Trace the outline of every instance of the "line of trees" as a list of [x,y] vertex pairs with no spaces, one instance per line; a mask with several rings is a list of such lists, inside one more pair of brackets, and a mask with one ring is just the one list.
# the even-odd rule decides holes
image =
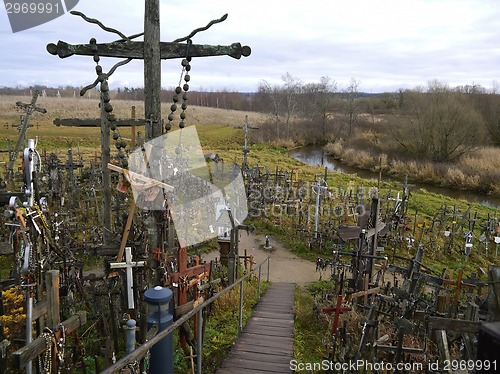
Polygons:
[[[428,86],[379,94],[368,94],[359,92],[360,82],[352,77],[346,87],[340,88],[334,80],[327,76],[321,77],[318,82],[305,82],[287,72],[282,78],[281,84],[272,85],[264,80],[259,83],[257,93],[247,93],[223,91],[212,92],[190,91],[188,95],[190,105],[211,107],[267,113],[269,119],[254,136],[256,141],[281,141],[299,144],[326,143],[340,141],[348,142],[359,138],[356,133],[369,131],[377,139],[396,144],[402,154],[437,161],[452,161],[470,152],[477,147],[486,144],[500,145],[500,98],[495,89],[489,92],[479,85],[470,85],[452,88],[438,81],[429,82]],[[54,88],[34,86],[27,88],[16,88],[0,87],[0,95],[28,95],[31,89],[45,90],[48,96],[55,96],[58,92],[63,97],[79,96],[80,87],[69,86]],[[112,91],[112,100],[144,100],[144,88],[124,87]],[[161,102],[172,102],[173,89],[162,89]],[[98,98],[98,92],[92,92],[92,98]],[[377,115],[377,126],[373,126]]]
[[[345,89],[338,89],[336,83],[328,77],[322,77],[318,83],[303,83],[288,73],[282,77],[282,84],[272,86],[266,81],[261,81],[256,97],[256,106],[269,114],[269,120],[260,133],[259,140],[292,142],[302,144],[335,142],[341,141],[348,145],[357,142],[356,147],[363,147],[363,140],[367,148],[381,141],[392,143],[393,151],[416,158],[439,162],[448,162],[456,160],[483,145],[500,145],[500,96],[495,91],[488,92],[480,86],[475,85],[452,88],[438,81],[430,81],[428,86],[391,93],[368,95],[359,92],[359,81],[353,78]],[[368,134],[363,138],[354,132]]]

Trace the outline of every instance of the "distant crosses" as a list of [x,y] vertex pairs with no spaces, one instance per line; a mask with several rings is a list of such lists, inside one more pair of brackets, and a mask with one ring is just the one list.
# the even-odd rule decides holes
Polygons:
[[41,107],[36,106],[36,102],[40,91],[35,90],[33,94],[32,99],[30,104],[21,103],[20,101],[16,102],[16,106],[24,110],[25,110],[25,115],[22,117],[21,122],[18,139],[14,149],[10,152],[8,165],[7,166],[7,176],[6,180],[11,183],[14,173],[14,164],[20,150],[25,140],[26,131],[29,126],[29,121],[31,116],[34,112],[47,113],[46,109]]
[[243,156],[243,160],[242,169],[245,172],[249,170],[249,168],[247,156],[250,151],[248,145],[248,140],[249,130],[252,129],[258,129],[260,128],[256,127],[249,126],[248,119],[248,115],[245,115],[245,122],[243,126],[239,126],[235,128],[243,128],[244,130],[244,145],[242,149]]
[[315,216],[315,223],[314,238],[318,240],[319,225],[320,203],[320,201],[321,197],[325,195],[328,189],[328,186],[325,180],[321,178],[318,178],[316,185],[311,185],[313,193],[316,195]]

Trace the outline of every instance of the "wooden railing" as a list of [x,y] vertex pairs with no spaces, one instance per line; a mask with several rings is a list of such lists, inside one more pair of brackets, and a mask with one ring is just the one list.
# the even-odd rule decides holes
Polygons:
[[143,344],[139,346],[132,352],[118,361],[114,364],[101,372],[101,374],[108,374],[115,373],[129,364],[133,363],[142,359],[146,354],[154,345],[173,332],[196,314],[198,314],[198,338],[197,343],[196,364],[197,374],[201,374],[202,363],[203,341],[202,329],[203,323],[203,310],[208,306],[225,294],[239,285],[239,308],[238,331],[241,332],[243,325],[243,282],[257,272],[258,281],[257,298],[260,299],[261,293],[261,268],[265,263],[267,266],[267,281],[269,281],[270,261],[270,256],[263,261],[257,267],[245,275],[238,279],[231,285],[225,288],[190,311],[177,320],[170,326],[166,329],[160,332]]

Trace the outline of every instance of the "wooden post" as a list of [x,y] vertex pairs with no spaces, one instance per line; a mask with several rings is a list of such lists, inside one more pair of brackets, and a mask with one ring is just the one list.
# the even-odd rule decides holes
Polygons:
[[[446,332],[446,330],[436,330],[435,335],[439,353],[439,357],[441,362],[450,362],[451,358],[448,346],[448,342]],[[446,372],[451,373],[451,369],[450,369]]]
[[145,136],[146,142],[162,135],[161,120],[161,104],[160,100],[161,84],[160,36],[160,11],[159,0],[147,0],[145,4],[144,29],[144,83],[145,113],[146,125]]
[[45,278],[47,293],[47,325],[51,327],[56,326],[60,324],[60,308],[59,287],[60,281],[59,274],[59,270],[49,270],[46,274]]
[[122,237],[121,243],[119,249],[117,257],[117,262],[121,262],[123,257],[124,252],[127,242],[130,231],[132,225],[136,210],[137,206],[133,200],[130,205],[127,220]]
[[136,116],[136,108],[137,107],[133,106],[131,108],[131,117],[134,121],[132,122],[131,129],[131,147],[129,148],[134,149],[136,146],[136,126],[135,122]]

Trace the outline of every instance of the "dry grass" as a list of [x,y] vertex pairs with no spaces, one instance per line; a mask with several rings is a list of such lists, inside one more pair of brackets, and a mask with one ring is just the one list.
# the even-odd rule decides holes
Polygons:
[[468,167],[479,172],[487,172],[496,171],[500,170],[500,149],[497,147],[486,147],[478,150],[472,154],[462,158],[460,161],[460,165]]
[[373,170],[378,168],[381,162],[383,169],[391,175],[398,177],[409,176],[411,180],[454,188],[485,192],[495,195],[500,195],[500,148],[483,148],[453,164],[433,163],[433,162],[413,160],[407,161],[391,159],[385,154],[377,154],[364,150],[348,147],[341,141],[325,145],[325,151],[334,157],[349,165],[365,169]]
[[[38,148],[40,151],[55,152],[60,156],[64,155],[69,147],[78,148],[78,154],[87,159],[100,152],[100,128],[92,128],[58,127],[53,124],[54,118],[98,118],[100,114],[99,103],[96,92],[92,91],[94,98],[76,98],[38,97],[37,106],[47,109],[47,114],[35,112],[30,119],[30,127],[27,133],[29,138],[39,138]],[[266,116],[259,113],[194,106],[188,106],[186,121],[188,125],[199,125],[198,131],[204,133],[210,140],[209,147],[224,148],[234,146],[234,142],[242,143],[242,128],[248,115],[248,124],[253,127],[257,127],[266,120]],[[30,103],[31,97],[27,96],[0,96],[0,126],[2,133],[0,140],[0,149],[7,149],[9,140],[13,144],[18,138],[17,126],[20,122],[19,118],[24,112],[16,107],[16,102]],[[136,116],[141,119],[144,115],[144,105],[143,101],[112,100],[113,112],[118,118],[131,118],[132,106],[135,106]],[[131,139],[131,127],[119,127],[119,131],[122,137]],[[164,102],[162,106],[162,116],[165,120],[170,112],[170,103]],[[214,131],[201,128],[205,126],[214,126]],[[6,154],[0,154],[0,159],[6,158]],[[145,133],[139,126],[138,131]],[[177,129],[177,120],[173,126]],[[232,127],[241,128],[233,131]],[[226,126],[226,130],[220,129]]]
[[[99,99],[90,99],[77,97],[73,98],[39,97],[36,105],[47,109],[47,114],[34,113],[33,122],[41,122],[44,124],[51,125],[54,118],[94,118],[99,117]],[[257,125],[261,123],[266,119],[265,115],[258,113],[204,107],[200,107],[192,105],[188,107],[187,112],[189,124],[215,124],[233,126],[242,126],[245,121],[245,116],[249,115],[249,125]],[[29,103],[31,98],[27,96],[0,96],[0,123],[7,121],[12,121],[17,122],[22,111],[16,108],[16,102],[20,101],[24,103]],[[141,101],[117,100],[112,100],[113,112],[118,118],[130,118],[132,105],[136,107],[136,113],[137,117],[143,117],[144,109],[144,103]],[[170,102],[166,103],[162,103],[162,117],[166,118],[170,112]]]

